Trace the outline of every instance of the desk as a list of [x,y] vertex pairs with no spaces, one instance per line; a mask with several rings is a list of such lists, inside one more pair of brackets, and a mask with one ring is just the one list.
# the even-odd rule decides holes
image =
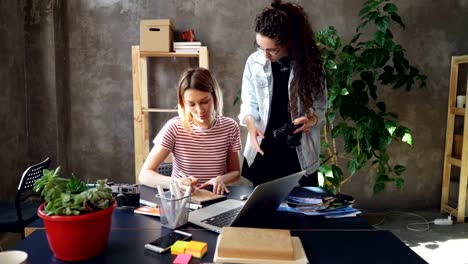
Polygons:
[[[311,264],[323,263],[427,263],[390,232],[373,229],[363,218],[327,219],[283,212],[278,212],[265,227],[272,228],[286,228],[292,230],[292,235],[300,237]],[[116,209],[113,215],[112,226],[106,250],[103,255],[78,263],[171,263],[174,257],[167,252],[161,255],[145,250],[143,245],[170,230],[161,227],[158,218],[144,215],[133,214],[132,210],[124,209]],[[42,222],[37,220],[32,226],[39,228],[24,240],[17,244],[16,249],[25,251],[29,254],[28,264],[41,263],[65,263],[55,259],[48,245],[44,229],[40,229]],[[202,260],[193,259],[191,263],[208,263],[212,261],[218,234],[197,227],[190,224],[180,229],[192,233],[193,239],[208,242],[208,251]],[[244,187],[231,187],[230,197],[235,198],[248,190]]]
[[[273,217],[274,221],[265,223],[264,228],[291,229],[334,229],[374,229],[370,224],[361,217],[335,219],[326,219],[320,216],[308,216],[294,213],[284,212],[276,212]],[[144,215],[134,214],[133,209],[123,208],[116,208],[113,214],[112,223],[112,229],[132,228],[145,229],[157,229],[161,228],[158,218]],[[252,187],[236,186],[229,186],[230,192],[227,198],[234,199],[239,199],[240,195],[249,194],[253,189]],[[141,198],[155,203],[154,193],[155,195],[157,190],[143,186],[141,188]],[[29,228],[43,228],[44,226],[42,219],[38,219],[29,226]],[[189,224],[188,226],[182,229],[191,230],[200,229],[194,225]]]
[[[374,230],[370,231],[332,231],[328,230],[318,231],[293,231],[292,235],[300,237],[311,264],[322,263],[370,263],[374,264],[379,263],[427,263],[415,253],[389,231]],[[126,229],[113,229],[110,233],[109,241],[105,253],[98,257],[78,263],[98,263],[102,264],[111,263],[172,263],[173,258],[168,251],[161,255],[145,250],[143,245],[159,234],[160,230]],[[57,263],[65,263],[55,259],[48,246],[44,230],[37,230],[17,245],[16,249],[25,251],[29,254],[28,264]],[[209,250],[202,260],[193,259],[191,263],[197,263],[210,262],[213,257],[217,235],[213,232],[201,230],[192,230],[193,239],[205,241],[209,244]]]

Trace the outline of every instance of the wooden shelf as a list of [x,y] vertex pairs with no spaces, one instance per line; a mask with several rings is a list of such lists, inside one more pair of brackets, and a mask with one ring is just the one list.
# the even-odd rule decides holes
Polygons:
[[458,166],[456,167],[461,167],[461,159],[459,159],[451,157],[447,157],[447,158],[451,165]]
[[[447,213],[457,217],[457,222],[462,223],[465,221],[467,191],[468,171],[468,114],[466,114],[467,109],[454,107],[456,102],[458,82],[458,73],[460,64],[468,64],[468,55],[463,56],[452,56],[449,95],[445,146],[443,175],[442,182],[441,207],[441,213]],[[461,142],[466,142],[463,146],[461,152],[461,159],[455,158],[454,159],[453,150],[455,135],[455,124],[456,116],[464,116],[464,123],[463,134]],[[452,208],[449,204],[450,184],[451,172],[452,166],[460,167],[460,174],[458,192],[458,196],[456,200],[457,208]]]
[[187,53],[169,52],[158,52],[144,51],[140,51],[140,56],[143,57],[188,57],[197,58],[199,57],[199,53]]
[[456,115],[460,116],[464,116],[465,114],[465,108],[461,108],[451,107],[450,109],[450,113]]
[[199,66],[208,69],[209,67],[208,51],[207,47],[203,46],[199,48],[199,53],[187,53],[165,52],[152,52],[140,51],[140,46],[132,46],[132,68],[133,90],[134,131],[135,167],[135,182],[138,183],[138,176],[140,169],[149,153],[150,149],[149,126],[149,113],[176,113],[178,109],[150,108],[148,104],[148,80],[147,71],[148,58],[153,57],[167,57],[172,58],[176,57],[189,58],[198,58],[199,62]]
[[164,109],[154,108],[150,108],[148,109],[142,109],[143,112],[159,112],[157,113],[162,112],[178,112],[178,110],[176,109]]

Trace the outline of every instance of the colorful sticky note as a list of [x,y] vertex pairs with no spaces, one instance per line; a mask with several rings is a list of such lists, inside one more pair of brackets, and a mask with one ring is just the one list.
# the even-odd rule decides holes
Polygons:
[[194,241],[193,240],[189,242],[188,243],[185,248],[185,253],[188,254],[192,254],[194,257],[199,258],[200,258],[206,253],[207,249],[207,243],[204,242]]
[[187,241],[177,240],[171,247],[171,254],[174,255],[181,254],[185,253],[185,249],[188,243]]
[[174,259],[173,264],[188,264],[190,261],[192,257],[192,255],[190,254],[178,254],[176,258]]

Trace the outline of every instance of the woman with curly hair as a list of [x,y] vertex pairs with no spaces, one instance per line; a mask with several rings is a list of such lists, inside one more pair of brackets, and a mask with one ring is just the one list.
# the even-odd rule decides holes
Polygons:
[[320,131],[325,121],[326,97],[325,76],[319,51],[314,38],[314,33],[302,7],[296,4],[274,0],[269,7],[265,8],[255,19],[255,43],[257,51],[250,55],[246,63],[243,75],[242,88],[242,102],[239,117],[241,126],[247,126],[248,136],[244,152],[244,162],[241,174],[256,185],[303,170],[307,172],[300,182],[303,185],[318,186],[317,171],[319,166],[320,142]]

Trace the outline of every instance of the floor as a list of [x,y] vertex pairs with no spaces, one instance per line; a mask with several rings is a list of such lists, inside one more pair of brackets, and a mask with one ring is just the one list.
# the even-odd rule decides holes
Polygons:
[[[423,224],[415,225],[415,223],[423,223],[432,221],[437,218],[447,218],[447,215],[440,214],[438,209],[435,208],[408,212],[396,211],[373,213],[365,213],[364,216],[376,229],[390,230],[405,243],[430,264],[440,264],[444,263],[459,264],[468,264],[468,218],[467,223],[448,225],[448,226],[429,224]],[[19,234],[5,233],[0,233],[0,245],[2,250],[12,249],[16,243],[20,240]],[[409,229],[424,230],[426,231],[414,231]]]
[[[440,214],[440,210],[435,208],[408,212],[394,211],[372,214],[369,213],[364,216],[375,228],[391,231],[413,250],[430,264],[440,264],[444,263],[459,264],[468,264],[468,217],[466,223],[460,224],[455,223],[451,225],[419,224],[433,221],[437,219],[447,218],[448,214]],[[424,231],[413,231],[415,230],[426,230]]]

